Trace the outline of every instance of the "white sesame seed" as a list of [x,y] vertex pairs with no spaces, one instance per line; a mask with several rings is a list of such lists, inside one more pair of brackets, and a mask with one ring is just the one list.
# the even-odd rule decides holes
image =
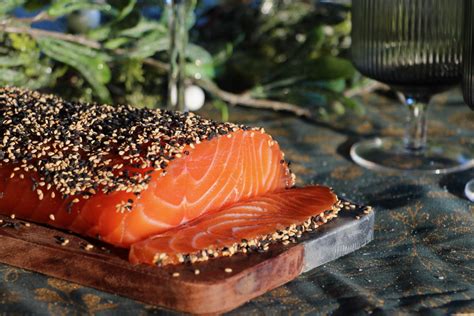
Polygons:
[[92,250],[94,247],[92,244],[87,244],[84,249],[88,251]]

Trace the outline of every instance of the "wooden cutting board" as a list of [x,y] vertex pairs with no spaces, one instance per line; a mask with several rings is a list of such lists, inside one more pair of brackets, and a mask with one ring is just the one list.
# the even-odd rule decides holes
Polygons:
[[[95,240],[85,238],[66,232],[44,226],[2,216],[0,226],[0,262],[41,273],[138,300],[150,304],[157,305],[180,311],[200,314],[217,313],[228,311],[268,291],[292,280],[303,273],[362,247],[373,239],[374,212],[368,212],[366,207],[351,206],[347,203],[346,208],[339,213],[339,217],[315,231],[305,234],[297,243],[285,245],[280,244],[271,246],[268,252],[236,255],[226,258],[221,258],[202,263],[160,268],[144,266],[134,266],[128,263],[126,250],[112,248]],[[61,245],[65,239],[69,241],[66,245]],[[194,273],[197,268],[200,274]]]

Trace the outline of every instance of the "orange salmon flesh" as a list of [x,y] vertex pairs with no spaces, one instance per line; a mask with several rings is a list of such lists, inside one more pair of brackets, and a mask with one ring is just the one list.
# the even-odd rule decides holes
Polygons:
[[208,250],[230,249],[243,240],[253,240],[299,224],[332,209],[337,199],[330,189],[320,186],[293,188],[295,181],[278,143],[261,129],[207,120],[194,114],[159,110],[140,109],[125,105],[112,106],[66,101],[55,96],[16,88],[0,88],[0,214],[9,215],[100,239],[112,245],[131,249],[129,258],[132,263],[163,264],[183,262],[183,256]]
[[[3,194],[0,200],[0,213],[7,215],[14,214],[18,217],[64,229],[94,237],[100,236],[101,240],[120,247],[129,247],[131,244],[185,223],[203,214],[217,211],[236,202],[268,192],[282,190],[292,185],[292,178],[286,163],[281,163],[282,154],[276,142],[270,147],[271,139],[267,134],[251,131],[237,131],[230,136],[219,137],[187,149],[189,154],[173,161],[169,166],[165,175],[154,173],[147,189],[137,198],[133,194],[119,191],[106,194],[100,192],[71,206],[70,202],[76,197],[72,196],[64,200],[57,193],[53,199],[50,194],[55,191],[40,188],[44,197],[40,201],[36,190],[32,190],[36,174],[24,174],[24,178],[14,177],[10,179],[13,168],[9,166],[1,166],[0,171],[0,190]],[[135,199],[133,210],[129,212],[118,212],[116,206],[127,199]]]

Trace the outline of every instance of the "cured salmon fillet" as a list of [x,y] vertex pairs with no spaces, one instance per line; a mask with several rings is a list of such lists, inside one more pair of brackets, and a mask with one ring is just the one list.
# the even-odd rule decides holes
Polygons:
[[132,245],[129,258],[132,263],[142,263],[162,265],[202,261],[221,256],[228,256],[238,252],[243,252],[263,250],[270,244],[281,240],[287,240],[292,236],[300,237],[303,232],[312,229],[336,216],[339,210],[336,197],[329,188],[321,186],[311,186],[304,188],[296,188],[274,193],[269,193],[236,203],[216,213],[208,214],[181,226]]
[[191,114],[133,108],[128,106],[112,106],[68,102],[51,95],[11,88],[0,89],[0,135],[3,141],[0,145],[0,213],[54,226],[101,239],[116,246],[128,247],[133,243],[183,224],[203,214],[219,210],[240,200],[291,187],[294,181],[277,143],[264,131],[226,123],[215,123]]
[[337,197],[327,187],[312,187],[291,190],[295,182],[278,144],[262,129],[207,120],[191,113],[185,113],[134,108],[130,106],[114,106],[65,101],[52,95],[14,88],[0,88],[0,214],[9,215],[94,237],[116,246],[131,248],[130,259],[132,263],[163,264],[200,261],[211,257],[249,251],[256,247],[268,247],[268,242],[278,240],[279,231],[292,232],[288,238],[300,235],[310,227],[316,227],[337,215]]

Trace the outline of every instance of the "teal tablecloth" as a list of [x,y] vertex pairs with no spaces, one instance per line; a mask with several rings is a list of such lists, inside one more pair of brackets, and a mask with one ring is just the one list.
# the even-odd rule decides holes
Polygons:
[[[325,126],[301,120],[290,115],[262,111],[236,109],[232,111],[231,120],[252,125],[262,126],[276,137],[292,162],[293,169],[298,176],[298,184],[322,183],[332,186],[343,197],[375,207],[377,212],[375,240],[362,249],[303,275],[297,279],[258,298],[235,310],[230,314],[328,314],[368,313],[381,314],[394,311],[411,312],[427,312],[432,314],[461,313],[474,313],[474,204],[467,201],[462,194],[464,183],[474,176],[473,170],[445,176],[402,176],[372,172],[359,167],[348,158],[348,147],[360,137],[376,133],[387,135],[402,135],[403,108],[396,101],[370,95],[362,99],[369,105],[367,118],[353,117]],[[0,313],[9,312],[64,315],[68,314],[151,314],[165,312],[159,308],[9,266],[0,265]],[[439,96],[430,111],[430,135],[449,137],[461,136],[459,141],[472,148],[474,143],[474,114],[462,103],[458,92]]]

